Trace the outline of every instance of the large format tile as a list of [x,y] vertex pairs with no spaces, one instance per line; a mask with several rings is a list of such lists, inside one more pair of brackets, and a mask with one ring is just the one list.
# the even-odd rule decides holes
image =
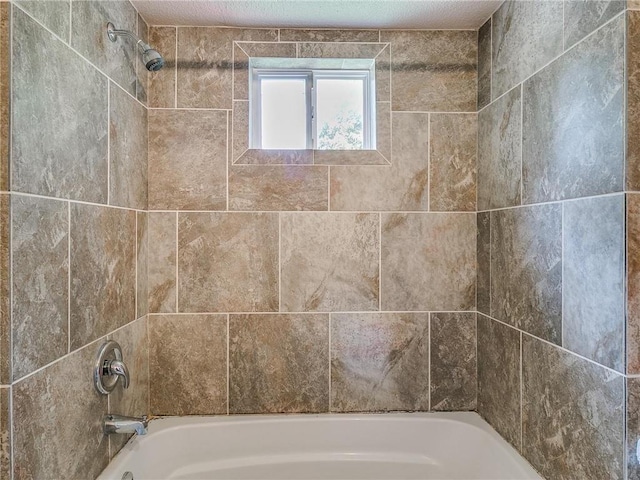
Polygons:
[[[128,389],[124,389],[119,381],[115,389],[110,395],[110,413],[131,416],[149,415],[149,345],[147,333],[147,317],[143,317],[115,332],[108,337],[119,343],[122,349],[123,358],[129,369],[130,375],[130,384]],[[110,439],[110,459],[127,443],[131,435],[112,435]]]
[[72,17],[71,46],[105,73],[114,81],[132,95],[136,97],[136,62],[141,62],[135,42],[127,38],[119,37],[115,42],[111,42],[107,36],[106,27],[108,22],[113,23],[116,28],[133,32],[137,32],[137,12],[129,1],[113,0],[84,0],[82,1],[72,1]]
[[429,211],[476,211],[476,179],[477,145],[478,134],[476,114],[430,114],[430,137],[429,141],[430,153],[430,180],[429,193],[430,197],[429,206]]
[[521,196],[521,89],[518,87],[501,97],[479,113],[478,120],[478,159],[477,172],[478,210],[485,210],[520,205]]
[[266,312],[278,310],[278,215],[271,213],[181,213],[179,219],[178,260],[179,295],[179,312]]
[[523,164],[523,203],[533,203],[581,197],[621,191],[624,185],[624,46],[625,33],[624,18],[620,17],[601,29],[524,83],[522,160]]
[[601,364],[622,372],[625,368],[624,349],[625,311],[625,207],[624,194],[615,196],[601,197],[568,202],[564,203],[563,226],[563,311],[562,323],[564,347]]
[[627,249],[627,296],[626,300],[627,304],[626,344],[627,358],[627,374],[640,374],[640,194],[627,194],[627,208],[626,219],[627,231],[626,235]]
[[10,72],[11,66],[11,30],[10,26],[11,20],[11,4],[8,2],[0,2],[0,191],[9,191],[10,137],[10,115],[11,93],[11,76]]
[[70,330],[71,350],[76,349],[132,321],[135,317],[135,283],[136,215],[134,211],[73,203],[71,207],[70,246]]
[[461,31],[446,30],[442,31],[381,31],[381,41],[391,42],[392,60],[391,66],[393,87],[392,96],[393,110],[410,111],[472,112],[476,110],[477,52],[477,35],[475,31]]
[[492,80],[493,98],[497,98],[534,73],[562,52],[563,48],[563,2],[554,0],[525,1],[507,0],[494,14],[492,18]]
[[428,114],[418,113],[401,113],[395,112],[392,116],[392,166],[331,166],[330,198],[332,210],[372,211],[381,210],[428,210]]
[[13,37],[12,92],[12,190],[100,203],[107,203],[107,79],[55,37],[34,22],[18,9],[14,9]]
[[625,9],[625,0],[564,0],[564,41],[565,49],[567,49],[608,21],[616,15]]
[[350,311],[377,310],[379,298],[379,217],[375,214],[327,213],[284,213],[281,218],[281,302],[281,310],[294,312],[309,311]]
[[561,206],[557,204],[550,204],[491,212],[491,317],[526,331],[534,335],[557,344],[561,344],[562,330],[562,243]]
[[3,193],[0,197],[0,385],[9,385],[11,381],[11,317],[10,294],[11,288],[10,263],[10,196]]
[[430,372],[431,410],[475,410],[477,398],[476,325],[476,313],[432,313],[430,320]]
[[454,311],[475,309],[476,285],[476,214],[456,213],[425,214],[382,214],[381,286],[383,310],[399,311],[416,310],[424,311],[435,310]]
[[148,90],[147,95],[149,108],[172,108],[176,106],[176,27],[159,27],[153,26],[149,28],[149,42],[151,46],[161,53],[165,61],[164,67],[159,71],[154,72],[148,76]]
[[626,378],[626,428],[627,436],[626,443],[627,475],[627,480],[636,480],[640,479],[640,462],[637,455],[637,446],[640,439],[640,378]]
[[491,233],[490,226],[490,212],[479,212],[477,215],[477,301],[477,310],[487,315],[490,315],[490,295],[491,267],[490,263],[491,259],[490,248]]
[[509,327],[479,314],[478,319],[477,343],[478,347],[477,355],[478,397],[477,412],[504,438],[515,447],[519,449],[521,437],[521,406],[520,401],[521,373],[520,358],[520,333]]
[[20,0],[15,3],[27,12],[46,27],[66,42],[69,42],[70,32],[70,23],[71,19],[70,12],[70,0]]
[[151,413],[155,415],[172,415],[225,414],[227,410],[227,315],[161,315],[151,317],[149,321],[150,405]]
[[329,314],[275,314],[257,315],[229,315],[229,413],[272,413],[327,412],[329,408]]
[[522,400],[522,454],[546,479],[623,479],[625,402],[624,377],[539,340],[524,334],[522,349],[522,371],[523,379]]
[[0,477],[4,479],[11,479],[11,438],[10,403],[11,391],[9,387],[0,387]]
[[332,315],[331,324],[331,411],[352,411],[425,410],[429,410],[429,313],[341,313]]
[[379,38],[379,30],[335,29],[280,29],[280,35],[279,40],[283,42],[287,41],[302,42],[378,42]]
[[143,210],[147,208],[148,139],[148,132],[147,109],[115,85],[111,84],[110,89],[110,153],[109,178],[110,191],[109,204]]
[[328,210],[328,167],[324,166],[304,165],[231,165],[229,169],[229,209],[241,211],[312,210]]
[[[142,61],[137,61],[136,64],[136,99],[147,107],[148,100],[147,95],[149,79],[152,73],[148,71]],[[149,28],[148,26],[140,14],[137,14],[137,35],[144,43],[150,43],[149,38]]]
[[492,98],[491,91],[491,56],[492,58],[491,46],[492,22],[490,17],[478,31],[478,85],[477,108],[480,110],[491,102]]
[[12,300],[13,380],[17,379],[65,355],[68,351],[68,206],[66,202],[30,197],[12,196]]
[[170,212],[149,212],[148,225],[149,232],[148,273],[148,305],[150,313],[176,313],[177,293],[177,214]]
[[91,372],[99,344],[95,343],[16,383],[12,388],[13,426],[14,480],[46,480],[95,478],[107,466],[109,438],[102,432],[102,416],[107,413],[107,397],[99,394],[94,387]]
[[178,57],[177,78],[177,106],[191,108],[211,108],[232,109],[233,60],[233,41],[276,41],[278,34],[277,29],[248,29],[204,27],[178,27],[177,32],[177,53]]
[[136,318],[140,318],[149,312],[148,302],[149,294],[148,282],[149,260],[149,231],[148,212],[137,212],[136,229],[137,252],[136,255],[136,272],[137,277],[136,292]]
[[227,126],[227,111],[190,110],[151,110],[149,117],[149,209],[166,210],[226,210]]
[[[626,57],[627,80],[626,97],[626,106],[627,110],[626,119],[627,134],[626,139],[626,190],[640,191],[640,66],[640,11],[627,11],[627,31],[626,40],[627,44]],[[637,6],[640,7],[640,1]]]

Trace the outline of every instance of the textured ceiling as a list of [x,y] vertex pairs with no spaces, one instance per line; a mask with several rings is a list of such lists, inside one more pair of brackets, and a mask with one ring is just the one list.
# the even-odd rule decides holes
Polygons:
[[420,29],[475,29],[494,12],[503,0],[132,0],[135,6],[150,25],[238,26],[257,27],[343,28]]

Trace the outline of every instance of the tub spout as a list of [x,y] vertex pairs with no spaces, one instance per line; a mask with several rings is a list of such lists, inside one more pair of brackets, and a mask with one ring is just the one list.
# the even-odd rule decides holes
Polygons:
[[147,433],[148,419],[146,415],[141,417],[129,417],[120,415],[108,414],[103,417],[103,430],[105,434],[130,434],[135,433],[139,435],[144,435]]

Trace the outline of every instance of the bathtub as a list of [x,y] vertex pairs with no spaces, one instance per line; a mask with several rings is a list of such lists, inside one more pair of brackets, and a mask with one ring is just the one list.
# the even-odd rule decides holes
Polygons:
[[132,472],[134,480],[167,479],[297,479],[448,479],[471,480],[507,479],[512,480],[541,478],[524,459],[475,413],[404,413],[400,414],[227,416],[215,417],[172,417],[152,420],[147,436],[134,437],[111,462],[98,479],[121,480],[126,472]]

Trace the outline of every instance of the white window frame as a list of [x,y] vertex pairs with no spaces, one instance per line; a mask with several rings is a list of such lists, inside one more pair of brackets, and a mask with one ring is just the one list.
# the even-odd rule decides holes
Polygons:
[[280,69],[252,68],[251,73],[250,104],[250,123],[249,130],[250,134],[251,148],[262,149],[261,79],[266,78],[297,79],[305,79],[306,117],[307,121],[306,130],[307,134],[306,149],[316,149],[318,133],[315,113],[317,109],[317,91],[315,87],[317,79],[363,79],[363,146],[362,150],[370,150],[375,149],[375,100],[372,95],[375,91],[373,83],[373,77],[370,70],[352,69],[339,70],[333,69],[294,69],[284,68]]

